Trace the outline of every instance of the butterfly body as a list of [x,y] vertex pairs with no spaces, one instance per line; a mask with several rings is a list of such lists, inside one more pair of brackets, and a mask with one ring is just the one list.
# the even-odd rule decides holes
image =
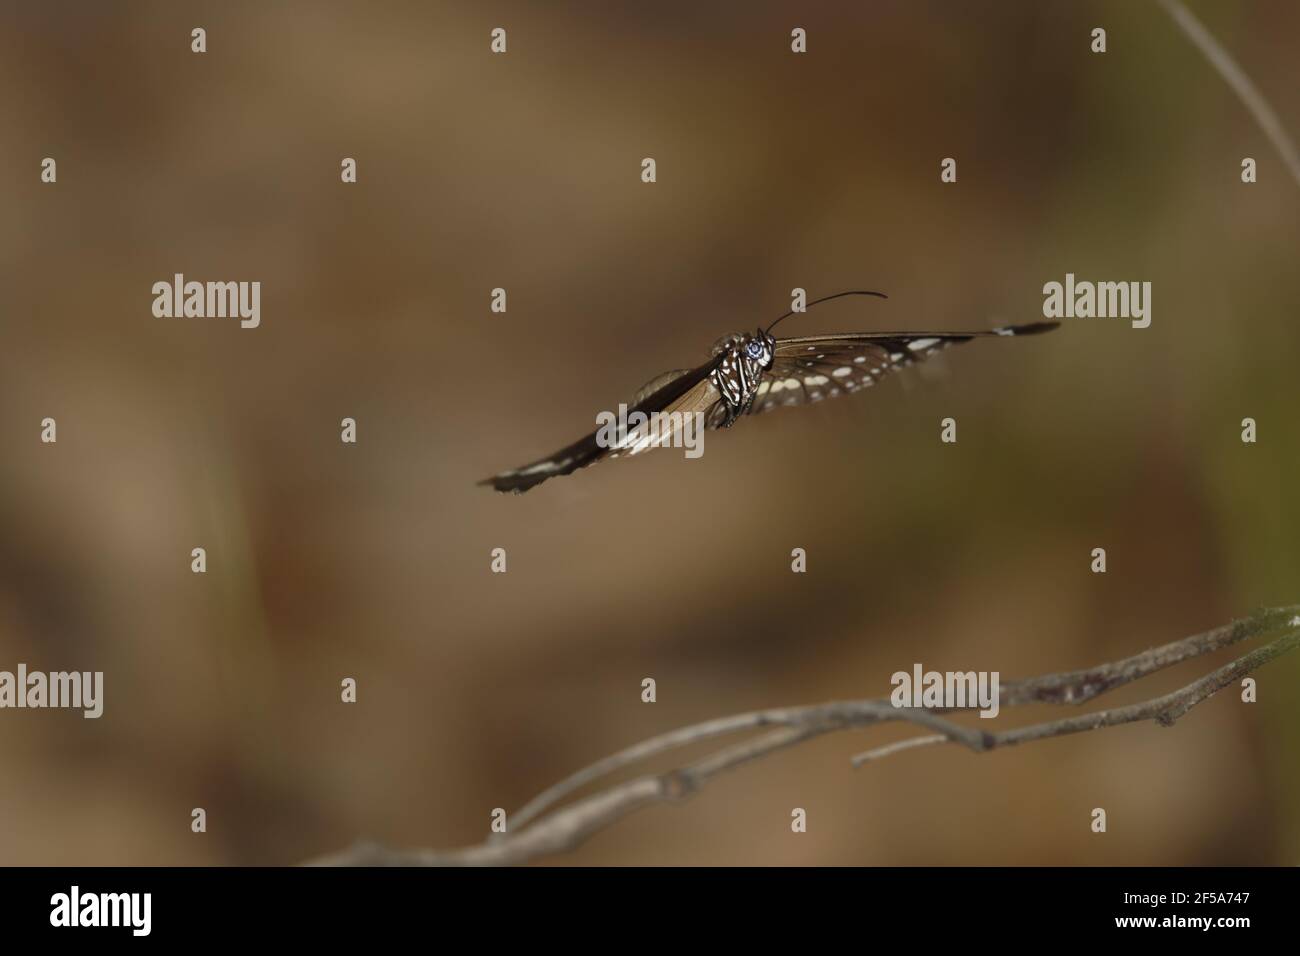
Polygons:
[[[869,388],[886,373],[911,365],[946,347],[980,337],[1030,335],[1054,329],[1059,323],[1043,322],[971,332],[887,333],[853,333],[778,339],[770,334],[775,322],[766,330],[728,335],[714,344],[712,359],[695,368],[666,373],[653,379],[638,392],[629,415],[697,415],[707,429],[730,428],[743,416],[765,412],[778,407],[812,403]],[[481,481],[499,491],[521,493],[553,476],[565,475],[602,459],[633,455],[659,444],[649,429],[633,429],[616,445],[602,444],[600,430],[543,459]],[[855,292],[838,295],[872,294]]]
[[740,416],[749,412],[757,395],[765,372],[771,369],[774,362],[776,339],[759,329],[753,335],[738,333],[725,337],[715,344],[713,353],[721,359],[709,374],[725,405],[719,427],[730,428]]

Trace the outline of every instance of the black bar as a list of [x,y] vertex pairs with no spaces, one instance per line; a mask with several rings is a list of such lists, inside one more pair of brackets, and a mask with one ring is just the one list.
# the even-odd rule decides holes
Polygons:
[[[171,942],[317,941],[423,939],[433,948],[466,949],[518,933],[542,942],[589,939],[595,930],[646,935],[650,940],[698,939],[702,923],[726,938],[767,940],[781,929],[818,935],[835,930],[866,945],[880,932],[907,929],[919,941],[1005,941],[1027,932],[1038,938],[1184,939],[1195,934],[1230,944],[1255,931],[1284,934],[1295,926],[1296,869],[1103,868],[875,869],[595,869],[571,868],[462,869],[235,868],[46,868],[0,870],[0,924],[6,943],[30,941],[114,945],[146,938]],[[149,935],[136,936],[130,917],[142,929],[143,909],[121,910],[120,927],[53,926],[51,921],[69,916],[73,885],[85,914],[100,912],[101,894],[149,893]],[[60,893],[70,904],[58,912]],[[1208,928],[1186,922],[1210,919]],[[1119,925],[1135,919],[1153,923]]]

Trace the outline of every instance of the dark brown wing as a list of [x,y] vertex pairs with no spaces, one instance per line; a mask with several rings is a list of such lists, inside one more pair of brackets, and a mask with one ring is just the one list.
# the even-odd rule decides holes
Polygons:
[[1042,332],[1056,327],[1058,323],[1044,322],[978,332],[872,333],[800,337],[777,340],[773,365],[760,384],[749,414],[758,414],[778,407],[800,405],[861,391],[892,371],[916,363],[945,348],[979,337],[1011,337]]
[[[501,492],[521,493],[552,477],[566,475],[603,459],[634,455],[664,443],[671,435],[658,436],[647,427],[631,430],[621,446],[616,448],[604,447],[598,441],[600,429],[543,459],[499,474],[479,482]],[[722,398],[710,379],[710,374],[722,359],[718,356],[698,368],[677,373],[666,373],[651,380],[639,393],[629,413],[640,412],[649,415],[656,412],[690,414],[701,412],[708,426],[716,417],[716,407]]]

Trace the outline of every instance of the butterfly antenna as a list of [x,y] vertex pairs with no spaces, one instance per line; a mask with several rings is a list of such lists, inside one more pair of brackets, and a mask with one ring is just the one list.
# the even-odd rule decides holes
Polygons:
[[[874,296],[884,299],[889,298],[884,293],[866,290],[850,290],[822,297],[806,304],[805,309],[834,299],[847,296],[858,295]],[[770,334],[771,330],[782,320],[796,314],[795,310],[791,310],[776,319],[767,327],[766,334]]]

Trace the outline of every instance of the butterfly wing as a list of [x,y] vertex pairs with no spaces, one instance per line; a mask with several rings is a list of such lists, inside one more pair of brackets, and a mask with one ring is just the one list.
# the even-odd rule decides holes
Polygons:
[[[603,432],[599,429],[545,458],[496,475],[479,482],[501,492],[521,493],[552,477],[566,475],[603,459],[634,455],[672,441],[673,433],[657,433],[647,424],[630,430],[618,447],[607,447],[598,440]],[[627,417],[639,412],[649,416],[655,413],[681,413],[682,417],[698,412],[702,413],[707,427],[718,417],[717,408],[721,403],[721,396],[709,376],[722,359],[719,355],[707,363],[694,369],[666,373],[653,379],[638,392]]]
[[984,332],[867,333],[801,337],[777,340],[772,367],[761,382],[749,413],[758,414],[778,407],[805,404],[860,391],[890,372],[924,360],[942,349],[980,337],[1036,334],[1056,327],[1057,323],[1045,322],[996,329]]
[[[939,350],[977,337],[1028,335],[1053,329],[1060,323],[1044,322],[979,332],[869,333],[777,339],[772,367],[759,384],[749,412],[755,414],[783,405],[796,405],[862,390],[890,371],[918,362]],[[602,428],[541,460],[499,474],[480,482],[499,491],[523,492],[552,477],[569,474],[605,458],[634,455],[670,442],[676,432],[657,432],[651,423],[631,429],[614,448],[601,443]],[[629,416],[639,412],[647,416],[659,413],[701,414],[706,428],[717,428],[729,422],[728,408],[711,376],[729,354],[725,350],[695,369],[666,373],[651,380],[635,397]]]

